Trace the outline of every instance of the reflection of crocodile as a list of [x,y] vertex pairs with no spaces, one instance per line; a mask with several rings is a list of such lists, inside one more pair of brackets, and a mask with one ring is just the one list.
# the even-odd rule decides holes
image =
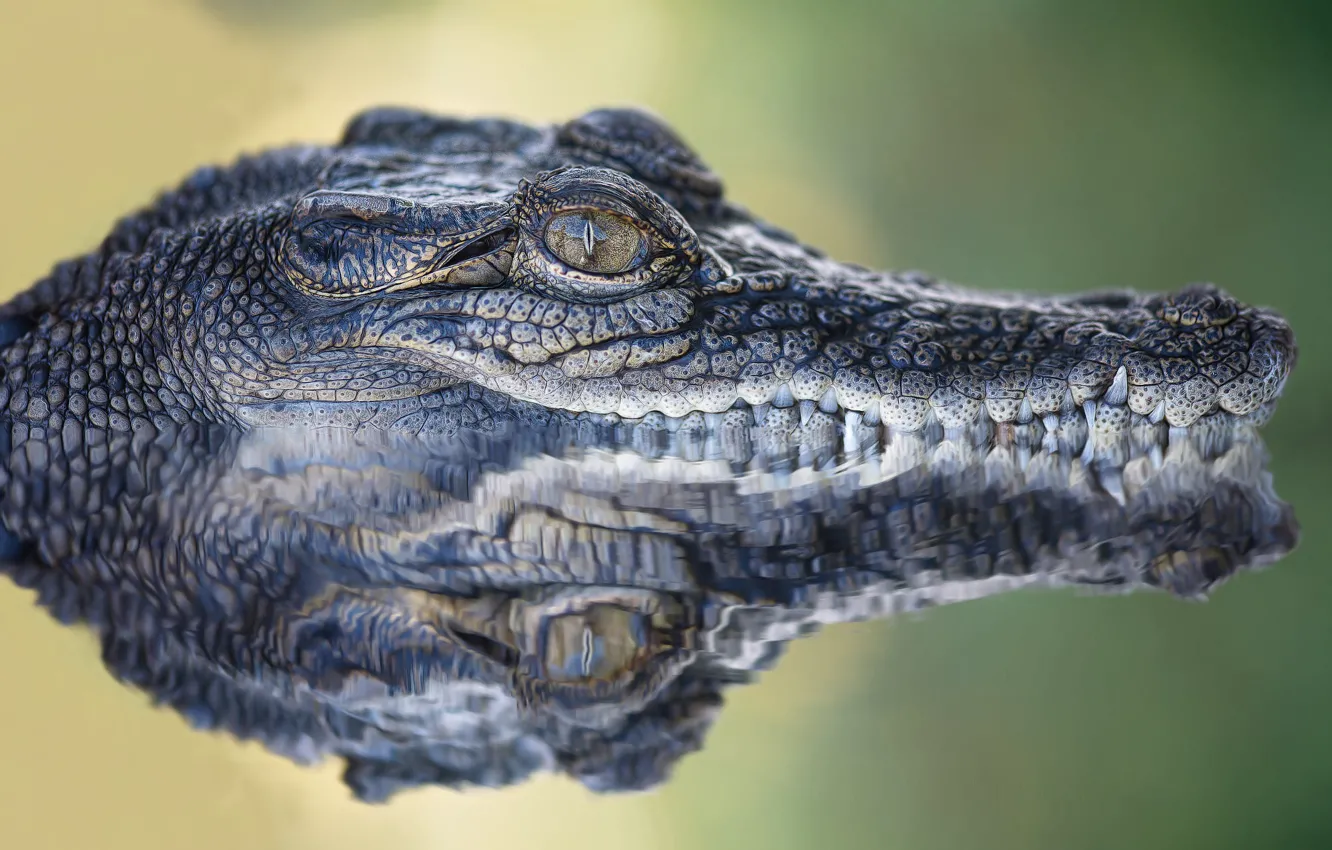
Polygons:
[[[108,667],[203,727],[225,729],[302,761],[330,752],[348,757],[347,782],[369,800],[421,782],[507,784],[540,769],[565,770],[597,790],[646,787],[661,780],[678,757],[700,746],[725,688],[771,663],[784,644],[824,623],[873,617],[1032,585],[1159,586],[1190,596],[1244,567],[1271,561],[1295,543],[1294,519],[1271,491],[1260,444],[1244,429],[1181,437],[1122,463],[1109,490],[1078,457],[1024,445],[902,439],[835,449],[832,470],[778,463],[763,449],[696,460],[703,446],[688,434],[659,434],[653,454],[607,447],[619,429],[574,429],[554,439],[503,426],[439,441],[372,431],[259,429],[245,433],[186,426],[169,437],[111,433],[101,448],[113,461],[102,474],[69,477],[59,489],[13,477],[9,493],[27,493],[7,512],[21,566],[8,570],[63,621],[88,621],[100,634]],[[25,453],[15,447],[10,469],[23,470]],[[79,495],[79,510],[51,510]]]
[[88,620],[101,634],[108,666],[203,724],[257,737],[293,757],[347,754],[351,785],[368,798],[417,781],[502,783],[555,764],[599,788],[647,786],[700,739],[722,684],[742,678],[809,623],[866,616],[1032,582],[1162,586],[1186,594],[1289,548],[1295,532],[1256,460],[1251,427],[1269,414],[1295,355],[1290,330],[1279,318],[1202,287],[1171,297],[1106,296],[1042,300],[970,293],[914,275],[886,276],[829,261],[722,200],[718,181],[666,128],[636,112],[597,112],[553,129],[380,110],[353,121],[342,146],[278,151],[194,176],[147,211],[123,221],[97,252],[68,264],[0,310],[3,550],[11,573],[63,618]]

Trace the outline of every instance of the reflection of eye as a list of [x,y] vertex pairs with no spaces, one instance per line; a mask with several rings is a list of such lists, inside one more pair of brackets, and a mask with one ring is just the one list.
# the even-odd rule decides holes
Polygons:
[[647,240],[642,230],[627,217],[599,210],[584,209],[560,213],[551,218],[545,229],[545,242],[550,251],[562,261],[579,270],[595,274],[612,275],[629,271],[641,263],[647,254]]
[[613,678],[632,669],[641,652],[648,649],[649,636],[646,621],[642,615],[614,606],[600,605],[581,613],[561,616],[553,619],[547,626],[545,653],[546,676],[554,680],[570,681]]

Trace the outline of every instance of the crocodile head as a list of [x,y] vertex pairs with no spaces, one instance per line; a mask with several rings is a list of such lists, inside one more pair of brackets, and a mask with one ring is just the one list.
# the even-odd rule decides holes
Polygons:
[[224,169],[204,169],[143,213],[124,220],[97,254],[67,265],[6,308],[6,316],[26,315],[45,329],[18,341],[8,354],[12,413],[42,420],[56,407],[128,428],[136,417],[200,417],[244,424],[417,423],[465,398],[487,398],[481,417],[505,408],[664,422],[730,416],[751,422],[786,407],[903,431],[1013,423],[1053,432],[1075,425],[1096,439],[1112,440],[1136,423],[1185,427],[1210,414],[1258,421],[1268,415],[1296,356],[1292,332],[1277,315],[1239,303],[1211,285],[1169,295],[1110,294],[1060,299],[971,292],[915,274],[885,274],[830,260],[724,200],[718,179],[669,128],[639,111],[605,110],[544,129],[500,120],[457,121],[404,110],[374,110],[354,119],[338,146],[271,151]]

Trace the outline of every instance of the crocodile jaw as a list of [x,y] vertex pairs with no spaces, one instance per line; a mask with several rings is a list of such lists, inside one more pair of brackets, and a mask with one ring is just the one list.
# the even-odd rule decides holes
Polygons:
[[816,411],[838,420],[910,433],[1035,424],[1049,434],[1081,424],[1093,438],[1123,435],[1138,427],[1184,428],[1209,417],[1259,425],[1269,417],[1296,357],[1290,325],[1274,313],[1241,304],[1214,286],[1195,286],[1169,296],[1123,294],[1075,298],[1028,298],[967,291],[911,274],[880,274],[826,260],[806,249],[788,245],[779,258],[771,241],[746,224],[713,244],[732,266],[755,268],[758,256],[771,268],[737,273],[709,288],[663,289],[610,305],[569,305],[513,288],[458,294],[417,304],[368,331],[375,344],[437,371],[443,383],[468,382],[551,411],[607,415],[623,420],[661,419],[676,426],[689,417],[747,414],[754,420],[794,407],[802,423]]

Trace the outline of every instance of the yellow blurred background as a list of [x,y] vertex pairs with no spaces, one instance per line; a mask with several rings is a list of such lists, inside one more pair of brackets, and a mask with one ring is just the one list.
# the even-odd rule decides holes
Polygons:
[[1332,847],[1332,741],[1325,729],[1332,703],[1332,582],[1319,572],[1332,547],[1321,521],[1331,507],[1327,432],[1331,305],[1327,236],[1332,217],[1332,37],[1321,3],[1147,2],[1065,4],[1051,0],[892,0],[834,3],[794,0],[389,0],[379,3],[344,0],[1,0],[0,277],[6,296],[37,280],[55,260],[93,247],[116,218],[199,165],[282,142],[332,140],[348,116],[369,104],[407,104],[446,112],[560,121],[598,105],[642,104],[666,116],[726,180],[731,196],[843,260],[928,269],[974,285],[1049,291],[1131,285],[1154,290],[1206,278],[1292,316],[1304,352],[1271,435],[1279,488],[1306,521],[1303,549],[1271,572],[1238,580],[1203,607],[1152,596],[1118,600],[1038,593],[974,603],[899,622],[842,627],[798,644],[759,685],[733,691],[704,752],[684,759],[668,787],[647,795],[597,797],[551,776],[502,792],[412,791],[379,808],[352,803],[332,764],[309,770],[219,736],[199,734],[104,673],[92,638],[35,610],[30,595],[0,581],[0,848],[245,848],[951,847]]

